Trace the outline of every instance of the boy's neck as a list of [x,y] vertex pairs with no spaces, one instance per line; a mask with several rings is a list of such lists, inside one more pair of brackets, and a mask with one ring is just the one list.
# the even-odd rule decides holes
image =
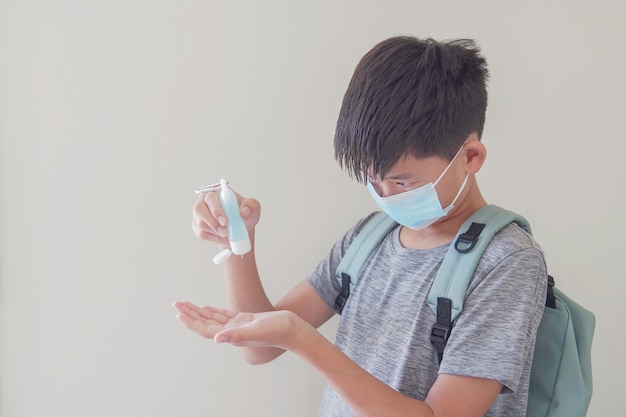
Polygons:
[[414,230],[407,227],[402,227],[400,234],[400,241],[403,247],[410,249],[431,249],[448,243],[452,241],[465,221],[479,209],[487,204],[486,202],[476,187],[473,196],[468,195],[465,199],[460,199],[450,212],[444,217],[427,228],[419,230]]

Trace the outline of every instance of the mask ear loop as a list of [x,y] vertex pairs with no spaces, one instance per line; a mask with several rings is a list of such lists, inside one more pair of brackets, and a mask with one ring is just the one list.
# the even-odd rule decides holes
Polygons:
[[[467,173],[463,181],[461,186],[458,191],[453,200],[444,210],[448,212],[453,208],[455,203],[463,191],[467,183],[469,177],[469,173]],[[439,177],[434,183],[433,186],[436,186],[439,181],[441,180],[452,164],[461,152],[465,144],[469,142],[469,141],[464,142],[455,155]]]
[[467,173],[461,186],[459,190],[453,200],[448,207],[449,207],[449,210],[453,208],[455,203],[461,194],[465,187],[469,177],[469,173]]
[[[461,146],[455,155],[447,166],[437,179],[433,184],[433,186],[436,186],[446,173],[448,171],[452,164],[461,152],[462,151],[465,144],[469,142],[470,141],[465,141]],[[465,183],[465,182],[464,182],[463,187]]]

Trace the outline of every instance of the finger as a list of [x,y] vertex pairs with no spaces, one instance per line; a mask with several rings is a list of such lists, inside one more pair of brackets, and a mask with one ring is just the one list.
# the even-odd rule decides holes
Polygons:
[[260,323],[252,313],[239,313],[225,325],[224,329],[215,335],[214,340],[217,343],[229,343],[235,346],[272,346],[272,344],[266,340],[270,334],[265,326],[260,325]]
[[217,334],[224,329],[223,325],[215,323],[206,324],[188,315],[180,312],[177,316],[178,320],[185,325],[185,327],[201,336],[211,339]]
[[[261,206],[258,200],[251,198],[245,198],[231,188],[237,199],[239,206],[240,213],[245,220],[248,219],[246,222],[247,227],[251,228],[257,225],[259,219]],[[205,201],[207,206],[212,214],[221,226],[226,226],[228,222],[227,216],[221,206],[218,192],[213,192],[212,195],[205,195]]]
[[193,322],[197,322],[206,327],[206,319],[200,314],[198,312],[199,307],[196,306],[188,302],[175,302],[173,305],[176,310],[180,313],[177,316],[178,319],[189,328],[194,329],[195,323]]
[[225,309],[221,309],[210,306],[199,307],[187,301],[177,301],[172,305],[182,314],[184,314],[195,320],[205,323],[215,322],[223,325],[237,315],[233,312]]
[[179,313],[189,317],[195,320],[203,321],[204,319],[201,314],[198,313],[199,307],[196,306],[189,302],[179,302],[174,303],[174,307]]
[[174,301],[172,305],[173,308],[182,313],[183,312],[187,309],[189,304],[191,304],[191,303],[180,301]]
[[258,200],[253,198],[245,198],[241,200],[240,212],[248,228],[252,228],[258,224],[260,217],[261,210],[261,206]]
[[231,340],[230,335],[233,332],[225,331],[221,331],[217,333],[216,333],[214,337],[213,338],[214,342],[218,344],[223,343],[230,343]]
[[228,343],[232,345],[241,347],[246,346],[268,346],[263,341],[254,325],[249,323],[245,323],[235,327],[231,327],[223,328],[213,336],[214,343]]
[[203,200],[212,218],[215,222],[216,227],[220,227],[224,228],[228,224],[228,220],[219,200],[219,192],[211,192],[203,195]]
[[196,312],[202,317],[207,320],[216,321],[222,323],[226,323],[238,315],[236,313],[229,310],[217,308],[210,306],[202,306],[204,307],[197,308]]
[[188,301],[177,301],[173,303],[173,307],[177,310],[182,313],[188,314],[190,312],[195,310],[199,310],[201,307],[197,306],[192,303]]
[[196,235],[205,240],[211,240],[215,241],[222,237],[226,237],[227,233],[226,228],[222,226],[212,212],[207,203],[208,195],[216,193],[208,193],[197,200],[193,207],[192,224],[192,229]]
[[237,315],[234,312],[209,306],[199,307],[187,301],[175,301],[172,306],[180,313],[176,316],[186,327],[204,337],[213,338],[215,334],[224,329],[226,325]]

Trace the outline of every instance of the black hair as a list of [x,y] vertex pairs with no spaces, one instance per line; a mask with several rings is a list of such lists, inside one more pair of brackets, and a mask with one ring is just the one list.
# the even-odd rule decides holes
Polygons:
[[335,156],[342,168],[358,181],[364,183],[369,175],[383,177],[401,157],[408,154],[418,158],[436,156],[451,160],[468,136],[475,132],[481,137],[484,125],[487,102],[487,87],[488,73],[486,61],[475,42],[466,38],[442,42],[400,35],[380,42],[363,57],[357,66],[344,96],[337,123],[334,141]]

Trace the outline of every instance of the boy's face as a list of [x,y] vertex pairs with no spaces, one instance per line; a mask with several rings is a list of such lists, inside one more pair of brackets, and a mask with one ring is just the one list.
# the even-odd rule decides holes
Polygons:
[[387,197],[415,189],[437,180],[442,174],[446,168],[450,164],[448,171],[443,176],[435,186],[441,205],[446,206],[453,200],[466,176],[465,159],[461,153],[452,163],[439,157],[417,158],[408,154],[401,158],[396,163],[383,178],[375,178],[370,176],[368,179],[379,196]]

